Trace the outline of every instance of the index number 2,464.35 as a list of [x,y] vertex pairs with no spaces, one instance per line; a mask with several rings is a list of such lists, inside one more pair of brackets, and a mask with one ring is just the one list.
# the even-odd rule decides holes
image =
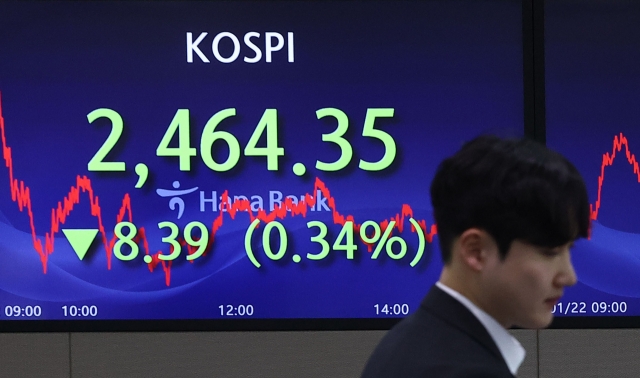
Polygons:
[[[241,156],[241,147],[237,138],[230,132],[216,129],[223,121],[236,115],[236,108],[228,108],[219,111],[212,116],[205,125],[200,138],[200,156],[207,167],[214,171],[223,172],[233,169],[237,164]],[[198,154],[198,150],[191,146],[190,133],[190,116],[189,109],[178,109],[157,147],[156,156],[178,157],[180,171],[190,171],[192,159]],[[244,156],[265,156],[267,163],[267,171],[279,171],[279,157],[286,155],[284,147],[278,145],[278,115],[276,109],[266,109],[255,128],[243,151]],[[113,162],[105,161],[106,157],[115,146],[123,132],[124,124],[122,117],[113,109],[101,108],[88,113],[87,118],[90,124],[100,118],[106,118],[111,122],[112,128],[108,137],[88,163],[88,171],[126,171],[126,162]],[[378,161],[371,162],[360,159],[358,166],[362,170],[379,171],[389,167],[394,161],[397,151],[396,144],[392,136],[386,132],[375,128],[376,118],[391,118],[394,114],[394,108],[368,108],[361,136],[380,140],[384,147],[384,153]],[[321,171],[337,171],[346,167],[353,158],[353,149],[349,141],[344,137],[349,127],[348,116],[338,108],[323,108],[316,112],[317,118],[334,117],[338,123],[334,131],[322,135],[322,141],[336,144],[340,150],[340,157],[332,162],[316,161],[315,168]],[[225,142],[229,152],[225,161],[216,161],[211,153],[214,142]],[[267,137],[264,146],[257,146],[263,134]],[[177,136],[177,146],[169,146]]]

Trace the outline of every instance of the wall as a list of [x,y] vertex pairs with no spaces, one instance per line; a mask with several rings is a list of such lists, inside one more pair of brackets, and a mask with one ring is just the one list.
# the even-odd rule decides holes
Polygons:
[[[316,331],[310,332],[235,332],[169,333],[54,333],[0,334],[0,378],[46,377],[51,378],[208,377],[357,377],[370,352],[383,335],[384,331]],[[637,377],[640,369],[640,330],[517,330],[513,332],[527,350],[527,357],[518,374],[519,378],[544,378]]]

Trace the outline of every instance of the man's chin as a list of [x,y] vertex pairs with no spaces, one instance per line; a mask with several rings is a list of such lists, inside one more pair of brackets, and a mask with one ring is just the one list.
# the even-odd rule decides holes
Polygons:
[[553,319],[553,314],[550,313],[546,314],[541,314],[538,316],[532,317],[525,320],[515,325],[520,328],[531,329],[540,329],[547,328],[551,323]]
[[541,317],[538,328],[537,326],[536,328],[538,329],[545,328],[549,327],[553,320],[554,316],[553,314],[549,313]]

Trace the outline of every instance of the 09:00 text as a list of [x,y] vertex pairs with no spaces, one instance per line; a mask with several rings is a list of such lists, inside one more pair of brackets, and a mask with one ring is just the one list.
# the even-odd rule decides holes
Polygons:
[[4,315],[7,317],[38,317],[42,315],[42,310],[40,306],[32,306],[5,306],[4,311]]
[[552,313],[557,314],[585,314],[589,313],[594,314],[622,314],[626,313],[628,308],[626,302],[592,302],[590,306],[585,302],[559,302],[554,307]]

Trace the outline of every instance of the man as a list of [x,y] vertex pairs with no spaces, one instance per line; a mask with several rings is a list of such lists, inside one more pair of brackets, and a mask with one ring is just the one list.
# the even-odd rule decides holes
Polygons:
[[439,280],[430,290],[417,311],[404,319],[386,334],[366,365],[362,377],[458,377],[463,378],[514,377],[524,358],[524,349],[506,330],[511,327],[542,328],[550,325],[554,306],[563,294],[563,289],[576,283],[577,278],[570,260],[570,249],[575,239],[589,236],[589,204],[584,182],[574,166],[560,155],[530,140],[504,140],[494,137],[483,136],[466,143],[460,151],[440,164],[431,186],[431,197],[444,266]]

